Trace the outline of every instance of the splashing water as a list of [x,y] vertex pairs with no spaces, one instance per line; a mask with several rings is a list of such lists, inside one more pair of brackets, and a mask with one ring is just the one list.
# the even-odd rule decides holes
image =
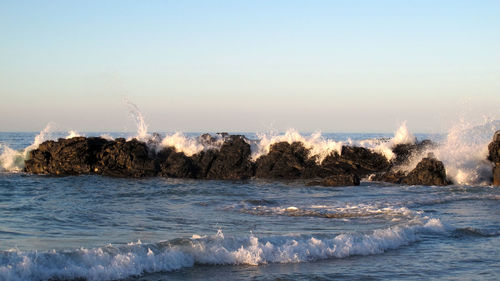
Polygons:
[[404,121],[395,133],[395,134],[391,141],[392,145],[405,144],[415,144],[416,142],[416,138],[408,129],[406,123],[408,122]]
[[[474,125],[461,119],[459,123],[452,127],[448,132],[445,139],[437,145],[410,157],[409,161],[404,166],[398,167],[398,170],[408,172],[415,168],[420,161],[430,153],[434,154],[438,160],[442,161],[445,167],[448,179],[455,184],[462,185],[487,185],[491,183],[492,164],[487,160],[488,150],[488,145],[491,141],[494,132],[500,128],[500,120],[485,119],[482,124]],[[387,144],[382,144],[374,150],[388,148]],[[395,143],[391,140],[390,144]],[[402,132],[406,130],[397,130]],[[400,139],[409,139],[405,137]]]
[[78,137],[82,136],[81,134],[74,130],[70,130],[68,133],[68,135],[64,138],[68,139],[76,137]]
[[161,146],[166,147],[174,147],[176,151],[182,152],[187,156],[191,156],[205,150],[213,149],[217,150],[223,145],[225,138],[218,136],[215,137],[215,141],[208,143],[203,143],[199,138],[189,137],[180,132],[173,133],[175,134],[168,135],[163,138],[161,142]]
[[464,185],[471,185],[476,184],[485,185],[490,183],[492,170],[492,164],[487,160],[488,146],[494,133],[500,126],[500,120],[485,120],[482,124],[475,126],[461,119],[460,123],[451,128],[444,142],[439,145],[438,148],[432,151],[436,156],[440,160],[444,163],[448,178],[452,180],[455,184]]
[[343,143],[324,138],[320,132],[316,132],[307,137],[303,136],[294,129],[288,129],[284,135],[264,134],[257,134],[259,141],[252,143],[252,153],[251,157],[253,161],[257,160],[260,156],[268,154],[272,145],[276,143],[283,142],[293,143],[294,142],[301,142],[305,148],[310,150],[309,156],[316,156],[319,164],[330,154],[336,152],[341,155]]
[[124,102],[128,107],[131,114],[136,124],[137,128],[137,135],[135,138],[139,140],[144,141],[149,140],[150,136],[148,133],[148,126],[141,111],[139,109],[135,104],[131,102],[127,99],[125,99]]
[[15,172],[19,172],[23,170],[24,166],[24,162],[28,157],[30,151],[36,149],[43,142],[47,140],[51,139],[51,133],[55,125],[52,121],[46,125],[46,126],[35,138],[32,144],[21,151],[15,150],[11,148],[4,144],[0,144],[0,171]]
[[381,154],[385,156],[387,160],[392,161],[396,156],[391,149],[398,144],[416,144],[416,138],[408,129],[405,120],[399,127],[395,133],[394,132],[394,137],[389,140],[370,139],[366,140],[359,141],[358,145],[367,148],[371,149],[375,152]]

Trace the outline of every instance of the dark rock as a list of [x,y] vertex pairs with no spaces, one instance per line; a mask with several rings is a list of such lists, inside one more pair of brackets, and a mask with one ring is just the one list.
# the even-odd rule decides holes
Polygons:
[[154,152],[150,150],[146,144],[135,139],[130,140],[132,141],[120,142],[112,141],[105,144],[101,151],[97,155],[97,160],[95,164],[94,171],[96,173],[109,176],[120,177],[137,177],[156,176],[159,168],[154,158]]
[[193,162],[191,158],[186,156],[183,152],[176,152],[174,147],[170,147],[162,149],[157,156],[159,164],[159,176],[167,177],[180,178],[194,178],[196,173],[196,167]]
[[43,143],[36,149],[31,151],[29,159],[25,161],[25,171],[33,173],[57,175],[66,175],[87,174],[93,172],[93,164],[96,160],[97,154],[108,141],[101,138],[95,138],[75,137],[68,139],[60,139],[57,141],[47,141]]
[[150,147],[157,147],[161,144],[162,138],[162,136],[158,133],[155,132],[151,134],[151,135],[147,140],[147,145]]
[[239,135],[228,136],[218,152],[207,173],[206,178],[211,179],[247,179],[253,177],[253,166],[250,160],[251,151],[250,146],[246,141],[244,137]]
[[192,157],[193,161],[197,168],[196,175],[197,178],[215,179],[229,179],[234,180],[251,178],[253,175],[253,166],[250,160],[250,153],[251,155],[250,145],[246,142],[245,137],[238,135],[227,136],[220,150],[212,149],[198,153]]
[[[306,174],[305,172],[306,168],[315,166],[315,159],[309,158],[309,151],[299,142],[294,142],[291,144],[287,142],[280,142],[272,145],[269,153],[258,158],[255,163],[256,167],[255,175],[257,178],[278,179],[297,179],[302,177]],[[314,175],[309,175],[307,176],[314,177]]]
[[397,156],[393,159],[391,164],[395,166],[401,165],[408,161],[410,158],[412,156],[422,152],[435,146],[433,142],[429,140],[425,140],[412,144],[401,144],[395,145],[392,149],[393,153]]
[[378,181],[391,183],[395,183],[399,184],[406,175],[404,172],[400,171],[391,170],[384,173],[373,174],[375,175],[370,179],[373,181]]
[[442,162],[432,157],[428,157],[422,159],[413,170],[406,174],[402,171],[392,170],[382,174],[377,175],[371,180],[381,181],[399,184],[416,185],[431,185],[442,186],[451,184],[451,182],[447,180],[446,176],[446,172],[444,166]]
[[488,149],[489,153],[488,156],[488,160],[495,163],[500,163],[500,141],[493,141],[488,145]]
[[310,185],[331,186],[356,186],[360,185],[360,181],[359,177],[355,174],[339,174],[337,175],[333,175],[325,178],[319,181],[314,181],[307,184],[307,185],[312,186]]
[[411,185],[433,185],[442,186],[450,184],[446,177],[446,172],[444,166],[442,162],[434,158],[423,158],[417,165],[406,177],[402,179],[401,183]]
[[370,174],[388,170],[390,164],[384,156],[362,147],[355,147],[343,146],[342,149],[341,155],[335,153],[326,157],[321,164],[322,173],[316,175],[322,177],[334,174],[353,173],[361,178]]
[[211,146],[212,146],[217,143],[217,138],[207,133],[205,133],[198,137],[199,142],[206,147]]

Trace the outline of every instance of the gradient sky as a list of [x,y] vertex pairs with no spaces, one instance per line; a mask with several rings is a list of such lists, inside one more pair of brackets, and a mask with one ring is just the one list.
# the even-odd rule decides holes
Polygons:
[[497,119],[500,109],[500,1],[175,1],[0,1],[0,131],[39,131],[51,120],[62,130],[95,131],[134,131],[134,124],[123,101],[126,97],[142,110],[152,131],[263,131],[293,128],[306,132],[321,130],[325,132],[392,132],[405,120],[413,132],[442,132],[460,118],[479,119],[486,115]]

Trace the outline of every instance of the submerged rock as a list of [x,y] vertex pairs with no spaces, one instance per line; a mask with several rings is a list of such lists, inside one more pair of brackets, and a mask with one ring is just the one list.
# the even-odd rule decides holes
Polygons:
[[356,186],[360,185],[360,180],[358,176],[354,174],[339,174],[337,175],[333,175],[325,178],[319,181],[314,181],[307,184],[309,186],[315,185],[326,186],[334,187],[339,186]]

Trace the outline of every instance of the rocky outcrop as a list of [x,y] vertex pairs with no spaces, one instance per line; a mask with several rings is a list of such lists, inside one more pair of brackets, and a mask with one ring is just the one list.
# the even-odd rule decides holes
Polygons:
[[391,172],[397,163],[403,162],[416,152],[420,152],[428,143],[423,142],[416,145],[399,145],[393,148],[398,160],[390,162],[384,156],[366,148],[349,146],[343,146],[340,154],[335,152],[319,162],[316,156],[311,156],[310,151],[300,142],[280,142],[272,145],[268,154],[260,156],[255,162],[251,162],[251,151],[249,142],[244,136],[221,133],[215,137],[205,133],[197,139],[206,149],[190,157],[172,147],[164,147],[160,145],[161,139],[160,135],[154,135],[149,141],[144,142],[133,139],[128,141],[122,138],[111,140],[95,137],[79,137],[44,142],[36,149],[30,152],[30,157],[25,163],[25,172],[39,174],[60,175],[95,174],[118,177],[143,177],[158,176],[180,178],[237,180],[253,178],[276,179],[321,179],[312,183],[328,186],[351,185],[359,185],[359,179],[376,173],[375,179],[394,183],[446,185],[446,176],[442,163],[434,159],[425,159],[410,173]]
[[76,137],[69,139],[60,139],[57,141],[47,141],[39,145],[38,149],[32,150],[30,153],[29,159],[25,161],[25,170],[28,172],[38,174],[65,175],[87,174],[93,172],[97,156],[104,144],[109,142],[101,138],[94,138]]
[[150,156],[152,154],[148,147],[145,143],[136,140],[126,141],[120,138],[113,141],[109,141],[102,138],[90,137],[77,137],[68,139],[60,139],[57,141],[48,141],[41,144],[38,149],[31,151],[29,159],[25,163],[25,171],[38,174],[63,175],[91,174],[99,174],[108,176],[123,177],[135,177],[152,176],[156,175],[156,163],[154,158]]
[[449,185],[450,183],[447,179],[445,170],[444,166],[442,162],[432,157],[426,157],[421,160],[414,169],[407,173],[400,171],[395,171],[393,170],[380,175],[374,177],[374,180],[387,182],[400,184],[415,185],[431,185],[440,186]]

